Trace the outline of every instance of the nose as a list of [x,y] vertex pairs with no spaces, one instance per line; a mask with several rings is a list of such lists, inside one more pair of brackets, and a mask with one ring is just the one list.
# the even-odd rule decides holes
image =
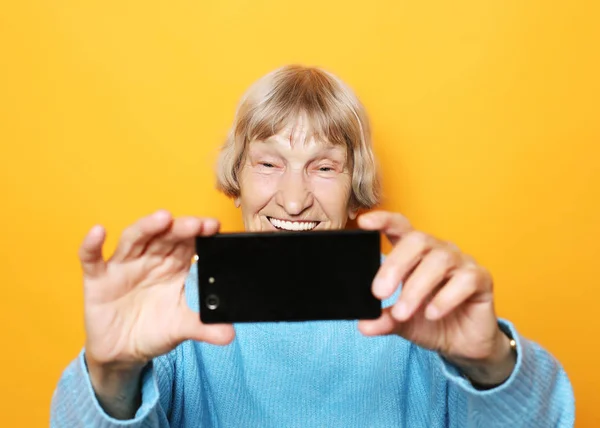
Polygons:
[[308,186],[303,172],[287,169],[281,178],[276,201],[286,212],[289,216],[298,216],[311,206],[314,201],[313,195]]

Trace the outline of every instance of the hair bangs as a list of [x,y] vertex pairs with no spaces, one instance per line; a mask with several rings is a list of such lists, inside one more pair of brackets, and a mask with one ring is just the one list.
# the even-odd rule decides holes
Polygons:
[[274,135],[282,134],[289,134],[291,144],[296,143],[292,138],[293,130],[300,118],[304,119],[303,127],[305,142],[312,137],[318,142],[326,142],[336,145],[346,145],[353,148],[351,135],[358,119],[344,111],[348,109],[336,98],[332,88],[319,84],[312,79],[293,79],[274,86],[267,96],[246,111],[246,117],[240,117],[238,135],[247,142],[255,140],[265,140]]

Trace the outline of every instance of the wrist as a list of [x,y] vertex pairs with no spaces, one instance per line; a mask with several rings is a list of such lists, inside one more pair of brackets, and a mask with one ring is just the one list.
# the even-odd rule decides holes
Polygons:
[[476,389],[489,389],[498,386],[506,381],[512,373],[515,367],[517,358],[516,347],[516,343],[507,331],[503,328],[499,326],[491,352],[485,357],[479,359],[459,358],[445,358],[458,368],[462,373],[472,384]]
[[106,363],[98,363],[84,355],[85,360],[94,394],[102,408],[110,415],[118,419],[129,419],[133,417],[141,401],[141,376],[144,369],[145,365],[136,364]]

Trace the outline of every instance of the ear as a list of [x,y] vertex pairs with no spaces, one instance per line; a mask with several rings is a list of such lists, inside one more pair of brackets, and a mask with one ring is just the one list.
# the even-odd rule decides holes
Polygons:
[[349,208],[348,211],[348,216],[350,220],[355,220],[357,216],[358,212],[358,210],[353,208]]
[[234,199],[234,203],[236,208],[239,208],[241,204],[241,201],[239,196],[235,198]]

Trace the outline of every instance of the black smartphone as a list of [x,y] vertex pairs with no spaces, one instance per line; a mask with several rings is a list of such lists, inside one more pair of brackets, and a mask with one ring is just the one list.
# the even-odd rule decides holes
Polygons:
[[293,321],[370,319],[378,318],[381,313],[381,301],[371,293],[372,282],[381,264],[380,235],[378,231],[350,230],[330,230],[332,231],[286,232],[224,233],[196,239],[198,281],[200,302],[200,316],[203,323],[227,323]]

